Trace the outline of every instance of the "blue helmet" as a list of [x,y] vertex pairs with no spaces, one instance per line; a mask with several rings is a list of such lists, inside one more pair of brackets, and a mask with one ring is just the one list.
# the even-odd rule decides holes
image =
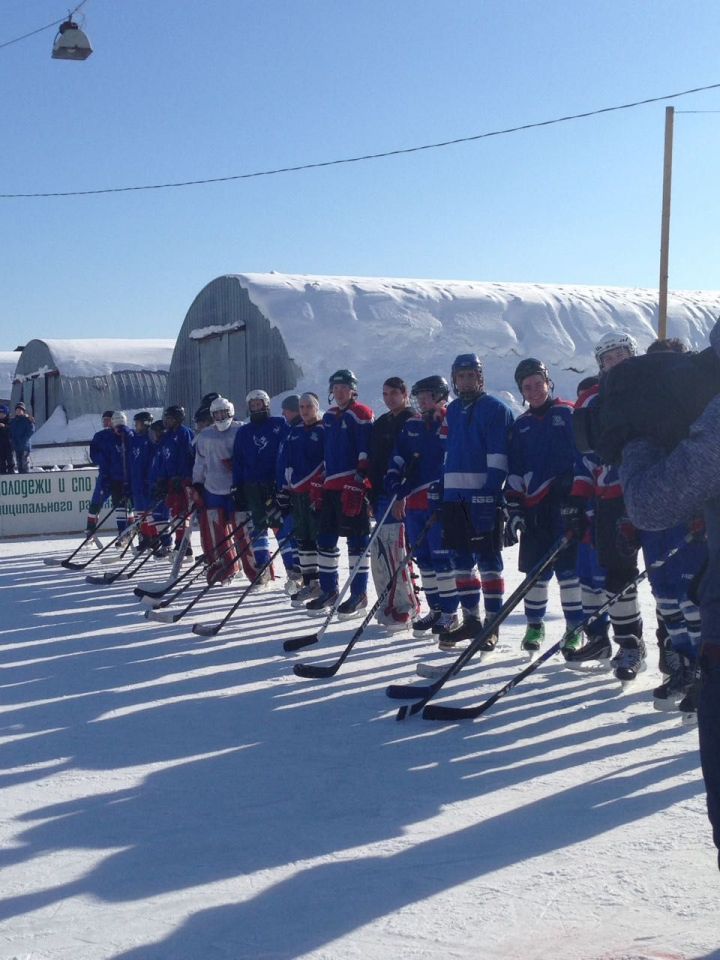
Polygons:
[[454,393],[458,394],[456,383],[456,373],[460,370],[473,370],[477,372],[480,378],[481,388],[483,379],[483,371],[482,362],[476,353],[465,353],[457,355],[453,362],[451,370],[451,376]]

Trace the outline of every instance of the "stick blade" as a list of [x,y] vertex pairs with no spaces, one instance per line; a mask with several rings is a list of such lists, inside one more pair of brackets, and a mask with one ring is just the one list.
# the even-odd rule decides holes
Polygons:
[[182,614],[179,612],[174,612],[167,610],[160,610],[150,609],[147,613],[147,619],[150,620],[163,623],[173,623],[177,622]]
[[140,602],[141,606],[147,609],[153,609],[157,607],[162,605],[163,601],[160,597],[155,597],[148,595],[141,597]]
[[59,565],[67,569],[76,571],[84,569],[87,565],[87,562],[80,562],[68,560],[62,560]]
[[335,664],[328,666],[322,666],[311,664],[295,664],[292,669],[296,675],[303,678],[327,678],[333,676],[337,671],[339,665]]
[[105,573],[103,574],[96,574],[86,575],[85,579],[87,583],[97,585],[106,585],[112,583],[114,580],[114,574]]
[[214,637],[221,630],[222,622],[217,623],[197,623],[193,625],[192,632],[197,635],[201,636]]
[[386,688],[385,695],[392,699],[409,699],[413,700],[417,699],[421,699],[432,694],[434,688],[424,685],[391,684]]
[[318,642],[319,638],[317,633],[288,639],[283,644],[283,650],[286,652],[291,652],[314,644]]
[[60,566],[64,564],[63,559],[58,557],[43,557],[43,563],[48,566]]
[[472,719],[479,715],[478,709],[471,707],[455,707],[439,704],[427,704],[422,712],[423,719],[453,721],[467,719]]

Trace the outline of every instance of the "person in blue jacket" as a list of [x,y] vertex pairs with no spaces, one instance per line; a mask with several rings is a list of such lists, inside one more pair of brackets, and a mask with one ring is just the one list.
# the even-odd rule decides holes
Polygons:
[[102,429],[94,434],[89,444],[89,454],[92,464],[98,467],[98,473],[89,506],[86,527],[88,533],[93,532],[97,524],[98,515],[103,503],[110,497],[110,478],[109,474],[111,450],[114,443],[114,439],[111,422],[114,411],[106,409],[101,416]]
[[[501,609],[504,591],[503,564],[501,555],[503,524],[502,493],[508,470],[509,436],[514,417],[508,406],[485,392],[483,367],[477,354],[459,354],[452,365],[452,382],[457,398],[448,405],[445,419],[446,453],[443,477],[442,523],[445,546],[454,552],[457,585],[464,614],[464,622],[440,635],[439,647],[450,650],[458,641],[475,637],[484,629],[480,614],[480,586],[482,591],[487,624]],[[498,636],[496,631],[489,636],[483,648],[494,649]],[[475,565],[481,574],[477,578]]]
[[[538,564],[564,533],[561,507],[572,486],[577,452],[574,440],[572,418],[574,404],[551,396],[554,386],[544,362],[535,358],[526,358],[518,365],[514,373],[516,384],[528,409],[514,421],[511,432],[508,479],[505,491],[508,514],[505,530],[505,546],[512,546],[520,540],[518,569],[526,574]],[[539,650],[545,634],[544,621],[547,607],[549,582],[554,572],[560,586],[560,598],[567,629],[563,650],[577,649],[583,643],[578,628],[583,619],[581,591],[577,570],[577,545],[571,542],[558,556],[556,560],[536,582],[526,596],[524,603],[527,627],[520,647],[531,655]]]
[[[171,521],[188,516],[192,507],[191,495],[194,458],[194,432],[184,425],[185,409],[178,404],[170,404],[163,413],[163,426],[165,431],[160,446],[160,460],[156,485],[153,495],[156,499],[164,497],[169,510]],[[175,550],[179,550],[189,520],[185,519],[175,528]],[[192,557],[192,548],[188,544],[185,557]]]
[[150,439],[149,430],[152,420],[151,414],[147,411],[138,411],[133,418],[134,428],[131,444],[131,491],[133,506],[135,511],[143,514],[138,543],[138,550],[142,552],[148,547],[152,532],[150,528],[152,522],[148,515],[152,506],[149,474],[153,456],[155,451]]
[[[233,449],[233,492],[238,510],[248,509],[252,516],[254,546],[253,551],[257,568],[267,565],[271,557],[268,531],[271,526],[278,529],[278,534],[281,540],[285,539],[273,510],[279,449],[288,432],[288,427],[285,418],[270,415],[270,397],[265,390],[254,389],[248,393],[246,399],[250,420],[243,424],[236,434]],[[291,538],[286,540],[282,550],[283,561],[287,572],[299,569],[294,543]],[[267,582],[274,574],[268,566],[266,572],[261,575],[261,582]]]
[[30,441],[35,429],[33,417],[28,415],[23,402],[17,402],[15,409],[15,416],[10,420],[9,428],[16,460],[18,473],[25,473],[29,472]]
[[111,420],[113,442],[109,449],[108,474],[112,504],[115,509],[115,517],[118,533],[122,533],[133,520],[132,488],[132,451],[133,431],[128,428],[126,415],[121,411],[114,411]]

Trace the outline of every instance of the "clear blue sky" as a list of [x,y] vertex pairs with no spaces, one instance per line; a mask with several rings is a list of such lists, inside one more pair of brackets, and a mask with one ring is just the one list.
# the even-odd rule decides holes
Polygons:
[[[82,12],[95,52],[84,64],[50,60],[52,30],[0,51],[0,85],[3,91],[2,193],[88,189],[227,175],[449,139],[719,82],[720,4],[712,0],[328,0],[89,0]],[[228,272],[266,271],[657,286],[665,103],[419,154],[227,184],[92,197],[0,201],[1,263],[0,350],[36,336],[175,336],[194,295],[215,276]],[[678,114],[676,126],[670,283],[673,288],[720,289],[719,200],[720,114]],[[67,9],[53,0],[0,0],[0,43],[63,15]],[[720,110],[720,90],[673,101],[678,110]]]

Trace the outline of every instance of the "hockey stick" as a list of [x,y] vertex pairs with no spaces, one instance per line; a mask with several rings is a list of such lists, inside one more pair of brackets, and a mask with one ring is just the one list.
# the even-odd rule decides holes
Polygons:
[[[148,549],[147,553],[138,561],[137,556],[133,556],[125,565],[115,572],[106,572],[102,575],[90,575],[86,576],[86,582],[96,585],[111,584],[120,579],[131,579],[153,556],[152,549]],[[151,539],[149,547],[160,542],[162,534],[171,534],[181,527],[194,513],[195,508],[193,506],[188,513],[175,518],[171,521],[163,533],[159,533]],[[184,535],[178,550],[177,562],[181,563],[192,531],[192,521]]]
[[[295,664],[293,670],[296,675],[305,678],[326,678],[335,675],[361,636],[379,607],[383,604],[400,576],[412,561],[412,551],[409,551],[392,574],[386,585],[338,658],[333,664],[326,666],[311,664]],[[418,547],[430,529],[437,520],[437,516],[434,512],[428,519],[420,533],[413,549]]]
[[381,519],[377,524],[365,548],[355,563],[333,606],[327,615],[324,623],[317,632],[289,639],[283,643],[283,650],[288,653],[317,643],[321,640],[342,602],[344,597],[347,592],[379,533],[381,527],[385,521],[397,499],[397,494],[394,493]]
[[192,632],[199,636],[212,637],[216,636],[230,619],[242,603],[251,590],[259,583],[263,573],[270,568],[273,561],[280,553],[285,544],[293,537],[291,533],[278,542],[278,546],[265,563],[260,568],[257,572],[256,579],[249,583],[247,587],[243,590],[239,598],[222,619],[213,623],[195,623],[192,628]]
[[485,701],[473,707],[454,707],[441,704],[428,704],[423,711],[423,719],[444,720],[475,719],[483,714],[524,679],[532,673],[543,663],[560,651],[568,636],[577,631],[583,631],[607,612],[612,605],[630,590],[637,586],[653,572],[663,565],[680,551],[685,545],[693,540],[695,535],[689,532],[678,545],[670,550],[666,555],[648,566],[622,589],[614,595],[577,626],[564,632],[562,637]]
[[[144,587],[137,586],[132,593],[140,599],[146,596],[157,598],[161,597],[180,582],[188,577],[193,577],[198,568],[208,561],[208,556],[204,553],[180,576],[170,578],[162,583]],[[219,547],[224,543],[232,539],[237,533],[251,522],[253,517],[249,516],[246,520],[234,527],[230,534],[220,540],[215,546]],[[244,555],[251,544],[247,544],[239,551],[238,558]],[[220,555],[226,553],[225,548]]]
[[[176,623],[190,611],[200,599],[204,597],[219,581],[219,574],[216,578],[211,575],[211,579],[185,607],[174,613],[164,610],[149,610],[146,614],[146,619],[166,623]],[[264,530],[260,530],[256,536],[241,549],[238,558],[251,549],[256,542],[267,534]],[[174,595],[166,601],[158,605],[162,607],[167,606],[191,585],[192,580],[186,584]],[[218,556],[218,560],[233,547],[228,543]]]
[[[95,526],[92,531],[86,531],[86,535],[80,544],[69,556],[62,560],[55,557],[49,557],[43,558],[43,564],[50,566],[62,566],[68,569],[82,569],[84,565],[73,565],[72,560],[82,549],[92,541],[99,545],[99,541],[96,537],[97,530],[106,522],[115,511],[116,507],[112,507],[98,522]],[[93,554],[91,560],[97,555]]]
[[391,685],[386,688],[386,695],[394,699],[410,699],[418,698],[414,704],[400,707],[396,719],[401,720],[420,711],[425,705],[444,685],[447,681],[458,673],[482,647],[484,643],[498,628],[527,594],[541,576],[552,564],[560,552],[569,544],[570,539],[567,535],[558,540],[525,578],[503,605],[498,613],[471,642],[437,680],[428,685]]

